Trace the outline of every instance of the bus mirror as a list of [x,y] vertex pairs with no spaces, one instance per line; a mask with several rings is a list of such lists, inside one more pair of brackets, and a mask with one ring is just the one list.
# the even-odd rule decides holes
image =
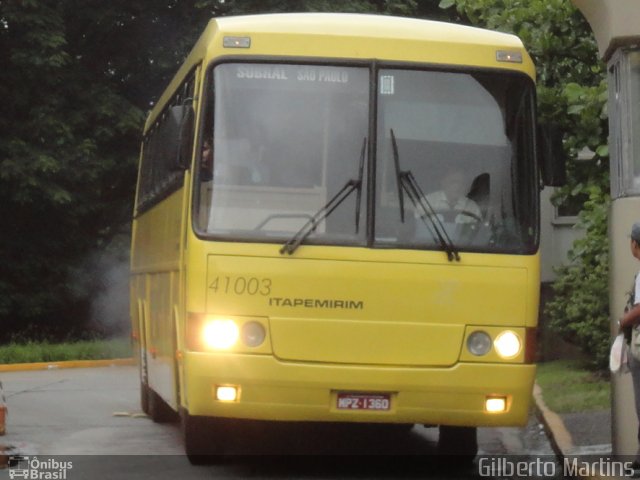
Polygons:
[[546,186],[551,186],[558,187],[566,184],[566,171],[565,158],[563,146],[563,132],[556,126],[546,125],[539,127],[539,133],[538,131],[540,164],[543,183]]
[[176,142],[174,151],[176,152],[174,167],[177,170],[183,170],[188,169],[190,165],[193,141],[193,133],[194,113],[191,105],[187,104],[172,106],[171,109],[172,123],[176,126],[176,130],[174,140]]

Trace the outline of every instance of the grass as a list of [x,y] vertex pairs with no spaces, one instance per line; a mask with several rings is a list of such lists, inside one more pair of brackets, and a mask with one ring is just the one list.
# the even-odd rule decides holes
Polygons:
[[44,341],[13,342],[5,345],[0,345],[0,364],[47,362],[77,360],[90,360],[103,359],[126,358],[132,356],[130,341],[127,337],[109,340],[98,340],[55,343]]
[[558,360],[538,364],[537,381],[542,390],[542,394],[545,402],[550,409],[558,413],[569,413],[601,410],[610,408],[610,382],[608,376],[589,371],[582,367],[579,360]]

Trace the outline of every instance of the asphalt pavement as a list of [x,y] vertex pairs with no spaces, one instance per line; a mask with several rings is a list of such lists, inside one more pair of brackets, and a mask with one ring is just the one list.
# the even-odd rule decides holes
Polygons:
[[[213,471],[217,478],[246,478],[246,465],[240,465],[238,471],[204,470],[190,467],[184,455],[179,426],[175,424],[155,424],[140,412],[138,372],[135,366],[114,366],[100,368],[51,369],[0,373],[8,407],[7,434],[0,437],[0,466],[4,450],[5,463],[9,456],[20,455],[45,459],[51,456],[72,456],[77,467],[93,468],[98,472],[116,468],[121,463],[127,464],[132,477],[122,477],[122,468],[108,478],[136,478],[134,472],[152,469],[155,478],[174,478],[170,474],[182,469],[189,472],[187,478],[210,478]],[[311,456],[319,452],[335,455],[322,463],[326,467],[334,463],[336,454],[387,458],[391,455],[436,454],[437,429],[418,426],[406,431],[367,429],[332,428],[315,425],[302,427],[287,426],[265,429],[254,427],[250,441],[235,447],[240,455],[256,451],[260,454],[270,454]],[[543,427],[533,411],[527,426],[522,428],[479,428],[480,455],[556,458]],[[343,473],[330,473],[329,478],[371,478],[360,471]],[[270,477],[289,478],[287,470],[268,471]],[[0,470],[0,479],[6,474],[6,470]]]
[[[611,413],[610,409],[559,414],[550,410],[545,404],[540,387],[536,385],[534,392],[537,416],[544,426],[554,451],[564,465],[576,459],[584,464],[589,465],[582,473],[574,476],[586,479],[608,479],[613,480],[625,478],[625,475],[615,470],[619,466],[611,467],[616,462],[612,454],[611,421]],[[603,459],[602,464],[599,459]]]

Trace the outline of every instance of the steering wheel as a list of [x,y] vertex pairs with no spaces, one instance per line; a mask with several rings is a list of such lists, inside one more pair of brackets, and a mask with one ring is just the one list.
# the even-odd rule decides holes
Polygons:
[[[446,209],[441,209],[433,211],[437,215],[441,215],[446,223],[459,223],[454,221],[458,215],[463,215],[471,218],[477,222],[482,222],[483,220],[481,216],[473,212],[468,210]],[[462,223],[467,223],[465,222],[459,222]]]
[[481,216],[471,211],[467,210],[453,210],[459,215],[464,215],[469,217],[473,219],[477,222],[482,222],[483,220]]

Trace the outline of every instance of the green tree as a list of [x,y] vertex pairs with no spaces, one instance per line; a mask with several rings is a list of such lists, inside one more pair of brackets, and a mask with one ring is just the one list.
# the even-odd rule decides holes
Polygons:
[[576,241],[568,253],[568,263],[557,269],[557,278],[553,285],[554,297],[547,305],[546,312],[553,328],[562,334],[565,339],[580,346],[594,368],[604,369],[608,366],[609,338],[609,313],[608,276],[609,256],[607,227],[608,223],[609,189],[609,175],[606,104],[607,94],[605,81],[596,86],[586,86],[570,83],[563,88],[568,105],[567,117],[574,121],[574,130],[565,142],[573,153],[585,146],[596,152],[594,160],[576,169],[576,162],[570,164],[571,182],[557,193],[556,201],[565,201],[571,197],[584,199],[577,226],[584,229],[586,235]]
[[[416,5],[416,0],[349,0],[345,1],[329,0],[228,0],[224,3],[227,7],[226,13],[235,15],[244,14],[288,12],[334,12],[357,13],[375,13],[401,15],[411,15],[415,13]],[[219,0],[210,0],[206,3],[211,6],[219,4]]]
[[28,325],[32,331],[61,332],[81,323],[75,320],[87,310],[87,293],[76,275],[88,253],[95,248],[104,248],[130,214],[130,200],[135,170],[135,157],[142,118],[141,111],[83,66],[81,55],[69,48],[67,36],[68,5],[63,2],[31,0],[0,2],[0,90],[3,106],[0,116],[0,206],[5,232],[0,238],[0,256],[3,266],[0,276],[0,320],[3,336],[24,330]]
[[[442,0],[440,6],[444,8],[455,7],[461,16],[472,24],[515,34],[520,37],[536,63],[538,79],[538,109],[542,123],[555,124],[564,134],[564,144],[568,160],[568,184],[558,190],[554,197],[555,204],[577,200],[585,201],[579,217],[579,227],[585,228],[586,236],[575,243],[569,253],[569,264],[558,269],[554,289],[555,297],[546,307],[552,326],[568,340],[580,346],[592,361],[594,367],[606,366],[608,346],[608,259],[606,214],[609,198],[609,167],[608,163],[605,67],[598,59],[597,48],[590,27],[580,13],[567,0]],[[578,154],[585,147],[596,153],[591,161],[577,161]]]

